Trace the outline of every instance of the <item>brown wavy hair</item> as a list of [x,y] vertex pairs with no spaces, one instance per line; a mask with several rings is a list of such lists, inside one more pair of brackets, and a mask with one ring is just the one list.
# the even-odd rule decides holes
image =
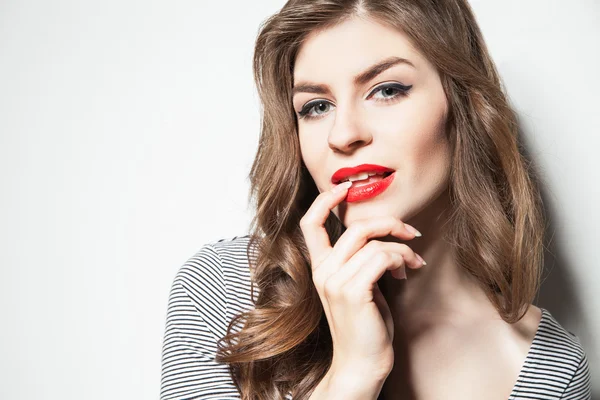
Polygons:
[[[252,293],[258,292],[254,309],[235,316],[218,346],[216,361],[230,364],[232,377],[244,399],[282,399],[289,390],[296,399],[307,399],[330,367],[333,353],[331,336],[321,301],[313,284],[309,257],[299,222],[319,192],[302,160],[297,133],[297,119],[292,105],[293,69],[298,50],[310,33],[327,29],[351,17],[366,17],[402,31],[435,67],[440,75],[449,107],[446,131],[453,150],[452,168],[449,187],[452,208],[447,239],[456,247],[458,264],[475,276],[504,320],[511,324],[522,318],[539,289],[543,262],[544,213],[538,182],[519,145],[516,115],[510,105],[471,8],[465,0],[289,0],[280,11],[262,23],[255,45],[253,72],[262,105],[261,132],[256,156],[249,175],[256,212],[252,221],[248,257],[251,263]],[[325,224],[333,245],[346,229],[332,212]],[[232,328],[238,324],[242,326],[239,332]]]

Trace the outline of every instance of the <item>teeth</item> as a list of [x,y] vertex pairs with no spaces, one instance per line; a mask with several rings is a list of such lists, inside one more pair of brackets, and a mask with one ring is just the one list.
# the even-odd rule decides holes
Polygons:
[[367,179],[371,176],[377,175],[382,176],[385,174],[383,173],[367,172],[363,172],[361,173],[349,176],[340,181],[340,182],[351,181],[355,181]]

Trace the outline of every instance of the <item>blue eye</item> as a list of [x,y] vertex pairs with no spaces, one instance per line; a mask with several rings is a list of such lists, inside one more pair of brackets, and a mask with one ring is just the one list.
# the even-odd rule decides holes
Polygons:
[[[311,115],[308,113],[312,110],[315,109],[315,111],[319,109],[323,112],[322,107],[329,108],[331,105],[331,103],[322,100],[320,101],[308,103],[299,113],[299,117],[301,118],[308,119],[313,119],[318,118]],[[321,115],[318,112],[317,115]]]
[[[378,102],[389,102],[397,100],[398,98],[406,96],[413,85],[404,85],[395,83],[393,84],[386,84],[376,87],[367,98],[369,98],[379,92],[388,95],[377,99]],[[298,114],[300,119],[311,120],[320,118],[332,104],[325,100],[316,100],[306,104]],[[310,113],[313,109],[322,111],[324,113],[316,113],[317,116],[313,115]]]

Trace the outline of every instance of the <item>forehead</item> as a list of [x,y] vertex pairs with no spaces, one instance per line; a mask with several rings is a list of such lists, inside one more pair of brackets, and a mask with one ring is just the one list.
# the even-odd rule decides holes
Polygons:
[[404,33],[392,27],[367,19],[354,17],[330,28],[310,34],[300,48],[294,66],[294,81],[310,80],[333,81],[336,77],[353,75],[361,71],[365,68],[382,59],[393,55],[406,58],[412,62],[417,69],[428,63]]

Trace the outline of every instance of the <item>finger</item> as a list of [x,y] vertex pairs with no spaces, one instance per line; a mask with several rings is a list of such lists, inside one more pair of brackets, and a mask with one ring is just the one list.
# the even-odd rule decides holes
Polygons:
[[299,224],[303,234],[311,259],[311,264],[313,269],[320,264],[323,259],[330,253],[332,249],[330,239],[324,225],[332,209],[336,206],[346,197],[348,188],[352,185],[352,182],[348,181],[336,186],[330,190],[320,193],[313,202],[305,214],[301,219]]
[[356,252],[344,266],[338,272],[335,277],[341,284],[346,283],[352,280],[361,268],[369,268],[371,262],[377,254],[382,252],[387,253],[396,253],[401,255],[406,264],[399,270],[393,271],[393,277],[405,277],[404,266],[408,267],[414,269],[422,267],[422,263],[415,252],[406,244],[393,242],[384,242],[376,240],[370,240],[363,248]]
[[[333,265],[342,266],[361,248],[372,238],[390,235],[407,241],[416,237],[416,229],[412,231],[410,225],[404,223],[395,217],[389,216],[382,216],[380,217],[375,217],[358,221],[348,227],[345,232],[341,235],[331,253],[330,258]],[[338,271],[332,271],[329,273],[334,273]]]
[[389,253],[379,253],[375,255],[368,265],[363,265],[363,268],[359,269],[351,281],[347,284],[348,286],[346,290],[355,290],[364,292],[368,290],[372,290],[373,286],[377,283],[387,270],[393,271],[394,274],[399,275],[403,275],[399,270],[404,270],[406,261],[400,253],[394,252]]

